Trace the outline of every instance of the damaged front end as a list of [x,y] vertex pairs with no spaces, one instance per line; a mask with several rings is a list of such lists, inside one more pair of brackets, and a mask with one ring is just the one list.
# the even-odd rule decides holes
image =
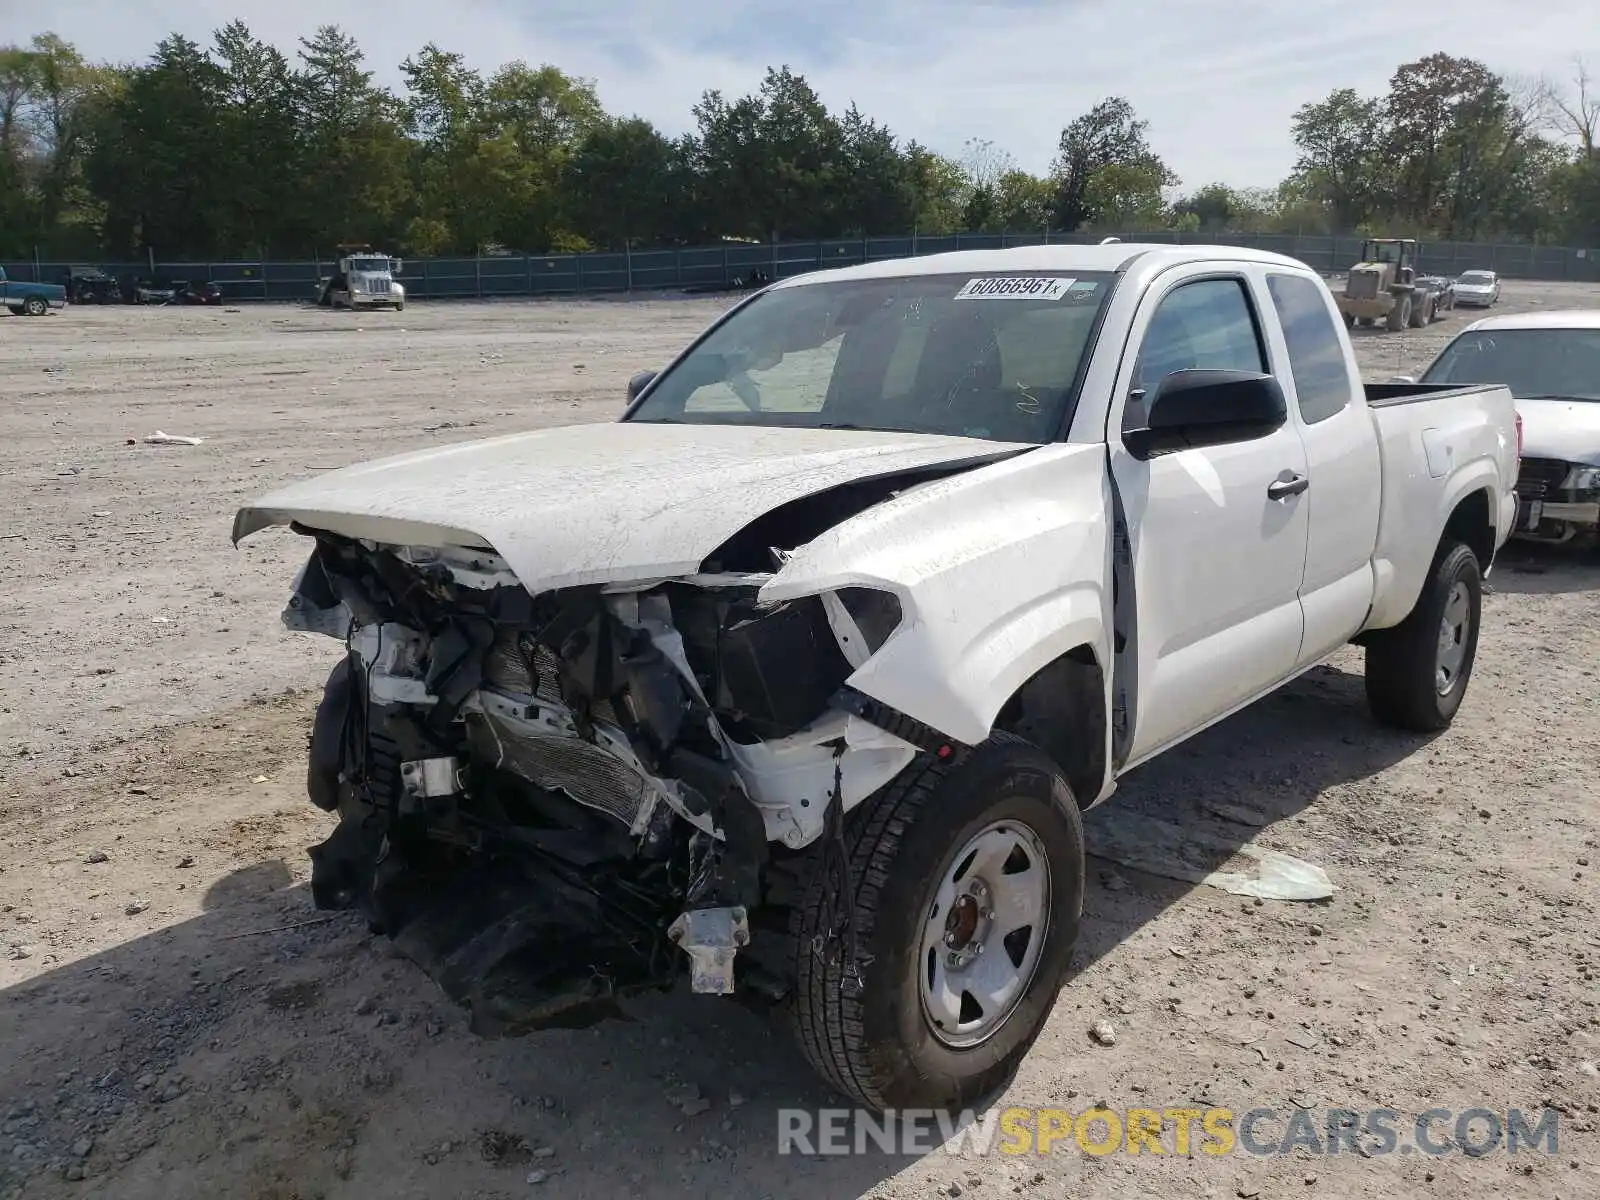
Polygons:
[[902,617],[894,594],[860,587],[764,606],[757,593],[771,575],[704,563],[704,573],[652,584],[573,587],[532,595],[498,555],[488,550],[390,545],[297,527],[317,541],[283,618],[290,629],[338,637],[348,650],[329,678],[313,731],[307,787],[315,804],[341,818],[329,839],[312,849],[314,901],[323,909],[358,908],[472,1014],[474,1029],[486,1034],[585,1024],[611,1013],[622,995],[672,984],[687,965],[695,992],[783,994],[789,986],[779,956],[760,952],[781,942],[785,919],[778,893],[787,868],[837,837],[842,814],[896,776],[926,744],[928,731],[896,724],[844,683],[892,634]]

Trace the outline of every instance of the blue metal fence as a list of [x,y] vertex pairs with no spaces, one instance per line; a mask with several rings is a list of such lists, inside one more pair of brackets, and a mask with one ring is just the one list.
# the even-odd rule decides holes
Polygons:
[[[725,287],[760,270],[775,280],[821,269],[965,249],[987,249],[1040,244],[1084,244],[1106,236],[1041,231],[1036,233],[877,237],[759,244],[731,243],[716,246],[618,253],[406,259],[402,279],[410,299],[554,296]],[[330,261],[155,262],[91,264],[78,259],[73,263],[0,262],[13,280],[64,282],[70,266],[94,265],[126,282],[147,277],[217,283],[228,301],[311,300],[319,278],[331,269]],[[1494,270],[1511,279],[1600,283],[1600,249],[1536,245],[1439,242],[1422,245],[1421,266],[1427,273],[1456,274],[1474,268]],[[1162,231],[1119,234],[1122,240],[1174,244],[1229,244],[1268,250],[1294,257],[1327,274],[1343,271],[1359,257],[1361,238],[1271,234],[1201,234]]]

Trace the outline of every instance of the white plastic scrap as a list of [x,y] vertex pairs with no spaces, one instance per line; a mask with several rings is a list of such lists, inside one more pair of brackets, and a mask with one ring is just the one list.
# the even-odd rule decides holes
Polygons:
[[[1288,901],[1315,901],[1331,897],[1335,889],[1324,869],[1298,858],[1246,842],[1236,842],[1206,829],[1163,821],[1112,804],[1086,815],[1084,824],[1089,853],[1150,874],[1207,885],[1237,895]],[[1220,866],[1236,856],[1251,860],[1254,870],[1219,870]]]
[[203,438],[167,434],[158,430],[153,434],[142,439],[146,444],[196,446],[202,444]]

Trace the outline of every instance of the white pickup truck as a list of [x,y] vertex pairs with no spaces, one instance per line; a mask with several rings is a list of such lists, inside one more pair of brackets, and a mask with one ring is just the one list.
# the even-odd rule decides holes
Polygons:
[[284,621],[345,643],[316,719],[307,778],[312,801],[342,818],[313,854],[316,903],[362,909],[492,1033],[595,1020],[618,997],[689,975],[694,992],[762,997],[786,1010],[811,1062],[835,1087],[872,1109],[965,1105],[1000,1084],[1036,1038],[1064,981],[1080,922],[1085,872],[1080,810],[1111,796],[1119,776],[1359,641],[1375,715],[1406,730],[1441,730],[1460,705],[1475,659],[1483,575],[1514,524],[1518,425],[1504,387],[1363,386],[1331,293],[1301,262],[1244,249],[1119,244],[957,253],[830,271],[778,282],[732,308],[658,375],[636,377],[621,422],[549,429],[430,449],[297,482],[237,513],[234,540],[283,524],[315,540]]

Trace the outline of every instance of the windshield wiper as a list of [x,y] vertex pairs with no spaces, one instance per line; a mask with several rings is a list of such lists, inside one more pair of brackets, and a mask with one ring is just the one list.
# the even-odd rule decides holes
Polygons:
[[837,423],[823,422],[815,425],[815,428],[839,430],[858,431],[865,431],[866,427],[857,424],[849,423]]
[[1600,396],[1590,396],[1567,393],[1560,394],[1542,393],[1516,393],[1516,399],[1536,399],[1563,400],[1581,402],[1589,402],[1600,401]]

